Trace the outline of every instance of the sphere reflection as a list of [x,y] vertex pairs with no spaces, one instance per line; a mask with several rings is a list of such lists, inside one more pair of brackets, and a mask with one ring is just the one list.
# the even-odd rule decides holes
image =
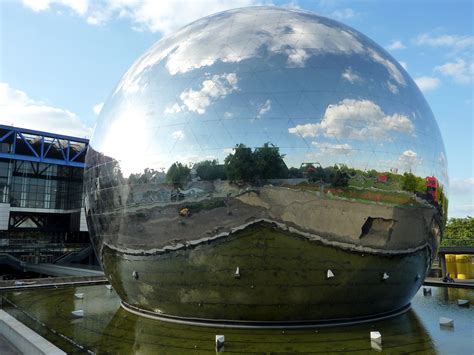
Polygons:
[[[334,21],[306,12],[269,7],[258,7],[231,10],[203,18],[162,39],[132,65],[105,104],[90,143],[86,172],[86,211],[95,249],[112,284],[126,305],[158,315],[216,320],[273,321],[329,320],[383,314],[405,307],[421,284],[437,248],[446,216],[446,161],[442,139],[432,113],[418,88],[400,65],[375,43],[355,30]],[[328,269],[336,276],[327,279]]]

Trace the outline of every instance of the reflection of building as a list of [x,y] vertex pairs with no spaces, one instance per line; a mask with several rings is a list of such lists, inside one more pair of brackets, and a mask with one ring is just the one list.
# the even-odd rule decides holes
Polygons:
[[9,253],[9,257],[0,258],[0,262],[6,261],[13,266],[18,261],[37,263],[52,263],[64,254],[84,248],[88,243],[88,230],[82,210],[82,179],[85,153],[89,140],[8,126],[0,126],[0,252]]

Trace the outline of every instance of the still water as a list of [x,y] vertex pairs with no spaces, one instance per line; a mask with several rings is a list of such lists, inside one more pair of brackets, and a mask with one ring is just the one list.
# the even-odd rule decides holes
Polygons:
[[[289,354],[302,353],[306,354],[349,353],[363,354],[380,352],[390,354],[474,354],[474,309],[457,307],[457,299],[468,299],[474,305],[474,290],[438,288],[432,287],[432,296],[424,296],[421,289],[413,300],[411,309],[404,314],[390,319],[353,326],[298,330],[260,330],[220,329],[181,325],[153,320],[134,315],[121,308],[119,299],[115,292],[103,286],[82,287],[18,292],[4,294],[3,305],[4,309],[68,353],[84,353],[88,351],[103,354],[208,354],[215,353],[214,339],[216,334],[225,334],[225,346],[221,354]],[[382,349],[372,349],[369,336],[371,330],[382,332]],[[453,318],[454,328],[440,328],[438,321],[440,316]],[[84,318],[75,318],[70,311],[84,309]],[[84,299],[75,299],[74,293],[84,293]]]

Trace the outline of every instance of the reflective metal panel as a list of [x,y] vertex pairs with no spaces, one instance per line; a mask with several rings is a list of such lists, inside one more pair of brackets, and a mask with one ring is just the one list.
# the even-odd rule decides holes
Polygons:
[[[110,280],[125,303],[161,315],[193,318],[263,321],[321,320],[368,316],[403,308],[420,286],[436,250],[446,218],[447,169],[443,143],[437,124],[421,92],[400,64],[375,43],[352,28],[308,12],[269,7],[255,7],[227,11],[203,18],[162,39],[132,65],[103,107],[86,156],[86,213],[96,251]],[[347,294],[348,287],[357,292],[357,307],[349,307],[333,293]],[[331,300],[335,312],[318,307]],[[335,279],[326,280],[327,269],[335,270]],[[316,307],[312,312],[305,311],[309,305]],[[238,267],[242,276],[234,277]],[[294,295],[283,301],[284,295]]]

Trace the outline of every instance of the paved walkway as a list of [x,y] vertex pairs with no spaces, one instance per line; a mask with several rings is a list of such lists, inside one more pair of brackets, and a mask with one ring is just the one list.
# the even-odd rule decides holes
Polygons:
[[426,277],[423,285],[428,286],[450,287],[455,288],[465,288],[474,289],[474,279],[455,279],[455,283],[449,283],[443,282],[441,278],[431,277]]

